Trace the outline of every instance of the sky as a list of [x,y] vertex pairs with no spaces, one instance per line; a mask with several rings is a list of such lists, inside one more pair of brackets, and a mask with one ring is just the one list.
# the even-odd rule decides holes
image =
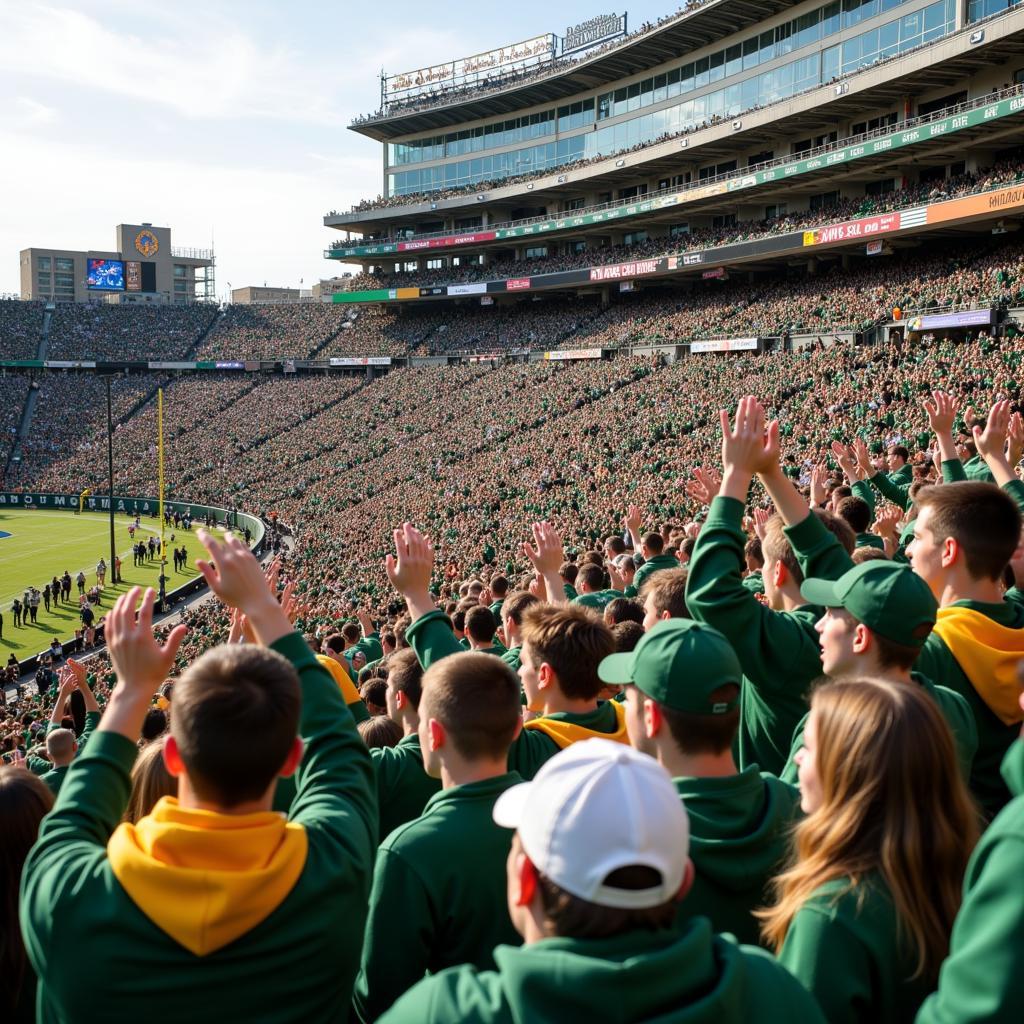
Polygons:
[[[18,293],[20,249],[33,246],[80,250],[113,248],[116,224],[148,222],[173,228],[173,245],[216,249],[218,295],[246,285],[306,286],[334,274],[339,267],[321,256],[337,233],[322,226],[322,216],[382,192],[382,145],[346,129],[353,117],[379,108],[381,69],[393,74],[500,47],[547,32],[563,35],[567,27],[610,11],[595,0],[564,0],[558,5],[527,0],[510,5],[454,2],[380,3],[231,0],[104,0],[100,2],[0,1],[0,296]],[[677,9],[678,0],[639,0],[627,8],[631,28]]]

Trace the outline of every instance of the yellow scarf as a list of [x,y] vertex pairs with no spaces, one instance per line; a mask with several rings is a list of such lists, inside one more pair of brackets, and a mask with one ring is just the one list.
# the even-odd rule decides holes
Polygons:
[[944,642],[979,695],[992,712],[1006,725],[1018,724],[1024,716],[1019,703],[1020,687],[1017,675],[1018,664],[1024,656],[1024,629],[1005,627],[977,610],[959,606],[939,609],[935,632]]
[[233,815],[181,808],[175,798],[163,797],[150,814],[134,825],[122,823],[110,837],[107,852],[113,873],[134,903],[155,925],[197,956],[204,956],[234,941],[261,923],[286,899],[300,877],[307,858],[308,840],[305,829],[274,812]]
[[609,733],[594,730],[567,720],[540,717],[532,720],[524,725],[524,729],[533,729],[544,733],[554,740],[561,750],[575,742],[592,738],[601,738],[627,744],[629,740],[626,729],[624,705],[614,701],[609,701],[615,713],[617,726],[615,732]]
[[345,669],[338,661],[326,655],[316,654],[316,659],[328,672],[337,684],[342,694],[344,702],[348,705],[361,701],[360,695]]

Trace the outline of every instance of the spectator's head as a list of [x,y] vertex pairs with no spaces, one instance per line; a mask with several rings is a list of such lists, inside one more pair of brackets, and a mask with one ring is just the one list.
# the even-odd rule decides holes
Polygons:
[[745,563],[748,571],[751,572],[757,571],[762,569],[764,564],[761,541],[758,537],[754,536],[746,542],[744,550]]
[[856,534],[866,533],[871,523],[871,508],[863,498],[852,496],[840,499],[835,508],[836,514],[846,522]]
[[618,556],[624,554],[626,550],[625,543],[622,536],[618,535],[611,535],[604,540],[604,548],[605,556],[610,560],[614,559]]
[[627,653],[633,651],[644,634],[643,626],[635,621],[626,620],[611,626],[611,630],[615,645],[616,653]]
[[527,610],[534,605],[540,603],[537,597],[527,591],[517,591],[507,598],[502,605],[501,612],[506,644],[510,648],[518,646],[520,642],[522,620]]
[[356,623],[350,622],[346,622],[342,627],[341,634],[345,642],[346,648],[355,645],[360,639],[362,635],[360,626]]
[[374,676],[360,684],[359,693],[371,717],[387,717],[387,712],[386,696],[387,692],[387,681],[385,677],[379,676]]
[[322,653],[327,656],[332,657],[336,660],[340,660],[342,653],[346,647],[346,642],[344,636],[339,632],[329,634],[322,639]]
[[395,653],[389,661],[385,700],[388,717],[400,725],[407,735],[415,731],[419,721],[418,710],[421,698],[423,670],[414,651],[407,648]]
[[891,445],[888,450],[888,465],[890,470],[897,471],[908,463],[910,455],[909,451],[904,445]]
[[512,923],[528,945],[548,937],[601,939],[636,930],[655,931],[672,925],[677,913],[677,905],[692,885],[693,866],[688,857],[689,823],[683,804],[666,772],[652,759],[622,744],[595,739],[570,745],[545,764],[532,782],[507,790],[496,802],[493,814],[496,824],[516,830],[507,862],[508,904]]
[[419,735],[425,771],[434,778],[442,778],[445,767],[451,776],[458,777],[467,765],[499,766],[502,774],[505,770],[509,747],[521,728],[520,684],[515,672],[500,659],[489,654],[471,652],[446,658],[434,664],[423,676],[423,690],[420,706]]
[[[768,520],[762,545],[764,564],[762,575],[767,603],[772,609],[781,610],[789,604],[797,606],[803,603],[798,590],[803,580],[803,574],[794,551],[784,531],[784,522],[777,513]],[[852,554],[856,541],[855,534],[846,522],[834,514],[821,510],[812,512],[836,538],[847,552]]]
[[824,673],[833,678],[853,674],[885,677],[909,672],[936,622],[938,605],[926,582],[908,567],[889,560],[873,560],[854,567],[837,580],[806,579],[800,592],[810,604],[823,606],[827,610],[817,624]]
[[731,749],[739,723],[739,697],[743,671],[729,642],[716,630],[688,619],[670,618],[651,627],[632,653],[614,655],[603,662],[599,670],[602,681],[626,685],[626,724],[633,746],[659,759],[673,776],[698,774],[690,759],[702,756],[731,759]]
[[465,631],[473,649],[491,646],[497,626],[494,616],[489,607],[479,605],[466,612]]
[[386,656],[394,652],[397,648],[397,643],[395,634],[393,630],[382,630],[380,637],[380,642],[384,655]]
[[64,767],[71,763],[77,750],[77,743],[75,735],[72,729],[63,727],[52,730],[46,737],[46,748],[48,757],[55,767]]
[[403,737],[403,733],[401,727],[385,715],[377,715],[358,723],[357,728],[367,748],[372,749],[377,749],[396,746]]
[[605,581],[605,570],[599,565],[589,562],[579,568],[575,587],[580,594],[596,593],[604,589]]
[[642,625],[644,614],[643,606],[630,598],[615,598],[604,608],[603,619],[610,628],[621,622],[631,621]]
[[689,571],[684,567],[679,568],[662,570],[651,575],[642,584],[639,595],[644,613],[642,623],[645,629],[649,629],[658,622],[670,618],[689,618],[686,602],[686,589]]
[[874,560],[883,561],[889,561],[888,557],[882,549],[869,545],[864,545],[855,549],[851,556],[851,559],[855,565]]
[[508,579],[503,575],[497,573],[490,581],[490,586],[491,592],[495,601],[503,601],[508,594],[510,588]]
[[643,535],[641,543],[641,553],[646,560],[662,554],[665,544],[665,538],[659,533],[653,531]]
[[302,756],[302,741],[297,737],[300,708],[299,678],[293,666],[275,651],[254,645],[216,647],[195,661],[176,683],[171,733],[164,746],[168,771],[178,779],[179,795],[186,806],[210,806],[229,812],[262,804],[269,807],[277,777],[293,774]]
[[540,604],[527,610],[523,624],[520,674],[528,708],[532,711],[555,710],[581,706],[596,700],[602,687],[596,671],[602,659],[614,651],[614,641],[608,628],[599,617],[586,609],[575,605],[561,606]]
[[1012,497],[993,484],[973,480],[926,487],[917,494],[916,505],[919,513],[914,525],[914,538],[906,551],[914,571],[927,582],[936,598],[941,604],[948,587],[963,598],[976,593],[980,587],[992,589],[1013,557],[1021,536],[1021,515]]
[[579,569],[577,565],[572,562],[564,562],[559,569],[559,574],[564,581],[572,587],[575,583]]
[[151,812],[159,800],[165,796],[176,796],[178,788],[176,779],[169,773],[164,760],[164,739],[157,739],[145,745],[137,758],[131,772],[132,787],[123,820],[132,824],[136,823]]
[[795,863],[775,879],[776,905],[761,913],[764,937],[778,950],[796,913],[820,886],[878,873],[917,960],[917,973],[932,985],[948,949],[950,932],[961,901],[963,875],[977,834],[977,814],[961,776],[953,736],[934,698],[918,686],[866,678],[853,678],[820,685],[813,694],[802,747],[796,756],[800,775],[801,805],[807,816],[794,832]]
[[38,836],[40,822],[53,806],[54,798],[49,788],[35,775],[21,767],[0,765],[0,828],[4,837],[0,848],[0,975],[5,981],[0,987],[0,1019],[14,1020],[26,977],[31,977],[19,926],[19,890],[23,865]]

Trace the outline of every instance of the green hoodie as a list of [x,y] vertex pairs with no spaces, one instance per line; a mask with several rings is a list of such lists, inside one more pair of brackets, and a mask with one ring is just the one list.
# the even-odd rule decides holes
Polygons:
[[787,1020],[801,1024],[823,1024],[825,1020],[813,999],[764,950],[736,944],[730,937],[713,935],[708,920],[696,917],[682,927],[656,931],[633,931],[603,939],[547,938],[519,948],[500,946],[494,951],[497,971],[480,973],[470,966],[455,967],[419,982],[381,1018],[381,1024],[565,1024],[590,1020],[604,1024],[756,1024]]
[[673,780],[687,810],[690,824],[690,856],[697,872],[692,889],[680,905],[680,921],[699,915],[709,918],[715,932],[733,934],[741,943],[759,943],[759,924],[751,912],[767,904],[766,886],[788,854],[791,827],[800,813],[800,791],[751,766],[739,774],[720,778],[677,778]]
[[973,854],[966,871],[963,902],[953,927],[949,954],[940,971],[938,989],[924,1003],[915,1021],[921,1024],[1018,1024],[1024,1008],[1024,888],[1021,884],[1021,867],[1024,862],[1024,740],[1019,740],[1009,749],[1002,766],[1002,775],[1014,796],[985,831]]
[[623,592],[610,589],[580,594],[572,600],[572,604],[583,606],[600,612],[613,601],[624,596]]
[[[358,965],[375,849],[376,810],[369,756],[337,687],[297,632],[271,645],[298,669],[302,693],[301,735],[307,740],[289,820],[306,834],[305,856],[298,879],[274,908],[258,880],[268,874],[260,868],[208,870],[153,860],[148,876],[152,888],[174,891],[173,881],[186,871],[196,904],[191,918],[177,909],[178,917],[197,923],[205,914],[204,933],[266,911],[266,915],[231,941],[198,956],[152,919],[174,903],[165,890],[163,902],[145,909],[130,897],[112,867],[106,847],[126,808],[131,786],[130,771],[138,752],[135,744],[117,733],[98,731],[71,770],[26,862],[22,879],[20,914],[27,953],[39,980],[37,1019],[43,1023],[145,1020],[150,1024],[203,1020],[344,1021]],[[274,832],[273,815],[244,815],[262,821],[261,832]],[[244,902],[224,898],[240,886],[248,887]],[[174,812],[175,816],[199,820],[208,812]],[[225,836],[223,816],[216,816],[221,828],[211,838]],[[236,859],[249,851],[235,842]]]
[[384,840],[378,852],[360,969],[352,1001],[360,1021],[375,1021],[393,1002],[425,976],[459,964],[471,964],[480,969],[494,968],[493,949],[500,944],[520,944],[508,914],[506,868],[512,833],[493,822],[493,806],[502,793],[523,780],[515,773],[508,774],[446,789],[432,796],[421,817],[402,826]]
[[933,986],[924,979],[911,980],[916,968],[916,956],[906,942],[900,940],[897,915],[885,883],[877,875],[850,889],[848,879],[839,879],[820,886],[794,915],[777,959],[815,996],[830,1024],[904,1024],[911,1019]]
[[[689,563],[686,603],[692,618],[718,629],[731,642],[744,672],[741,690],[741,719],[737,745],[738,766],[742,769],[754,764],[777,776],[786,762],[793,730],[807,709],[806,696],[812,682],[821,675],[820,651],[815,626],[824,609],[809,605],[790,612],[776,611],[761,603],[742,583],[746,534],[742,527],[744,505],[736,499],[716,496]],[[819,526],[816,516],[804,521]]]
[[664,553],[652,557],[644,562],[635,572],[633,585],[638,592],[645,581],[656,572],[671,569],[680,569],[680,563],[674,555]]

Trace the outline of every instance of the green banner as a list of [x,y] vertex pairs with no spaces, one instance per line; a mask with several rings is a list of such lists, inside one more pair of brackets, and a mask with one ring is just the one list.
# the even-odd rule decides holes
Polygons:
[[332,303],[357,303],[393,300],[397,298],[397,289],[377,289],[372,290],[353,292],[335,292],[332,297]]

